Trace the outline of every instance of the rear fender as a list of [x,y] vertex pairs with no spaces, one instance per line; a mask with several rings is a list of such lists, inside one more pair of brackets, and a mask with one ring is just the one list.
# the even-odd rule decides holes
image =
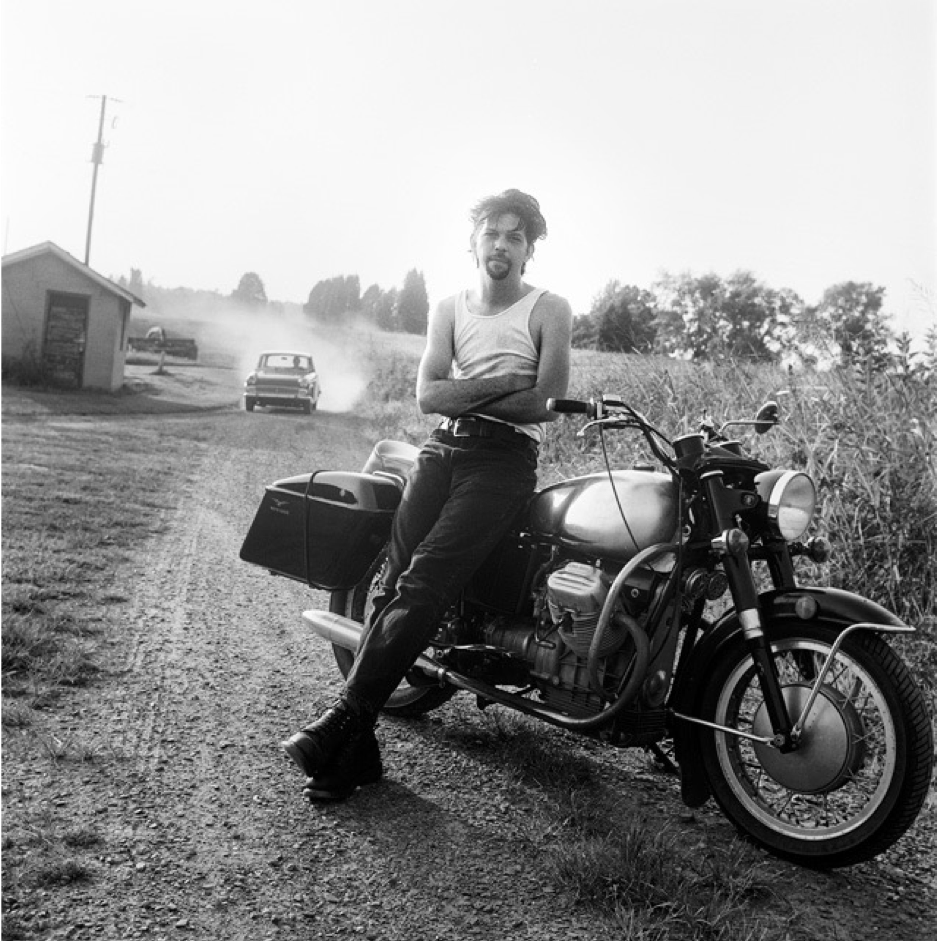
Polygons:
[[[845,630],[855,624],[871,630],[878,628],[886,632],[908,632],[912,629],[891,612],[874,602],[850,592],[832,588],[805,587],[773,590],[759,596],[763,628],[769,640],[777,630],[794,622],[808,624],[825,623]],[[708,679],[726,649],[742,633],[738,613],[733,609],[724,614],[698,641],[689,672],[679,678],[670,706],[674,711],[689,715],[698,714]],[[702,806],[710,794],[703,772],[696,728],[686,721],[674,720],[673,729],[675,756],[681,768],[684,801],[690,806]]]

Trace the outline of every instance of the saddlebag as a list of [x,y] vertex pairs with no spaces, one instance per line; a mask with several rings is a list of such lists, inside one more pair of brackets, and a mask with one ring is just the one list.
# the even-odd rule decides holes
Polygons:
[[365,576],[371,564],[389,537],[392,519],[400,499],[401,490],[392,480],[373,474],[338,471],[318,471],[281,480],[267,486],[262,501],[240,551],[240,558],[277,574],[303,581],[314,587],[330,591],[351,588]]

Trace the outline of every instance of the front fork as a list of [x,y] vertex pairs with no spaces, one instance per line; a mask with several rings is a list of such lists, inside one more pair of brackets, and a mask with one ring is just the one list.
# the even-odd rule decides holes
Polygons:
[[773,733],[771,744],[785,754],[797,748],[797,741],[793,733],[793,724],[784,699],[776,664],[763,628],[758,601],[758,594],[747,552],[729,553],[723,558],[723,565],[732,592],[744,638],[758,676]]
[[[753,575],[747,535],[735,525],[736,513],[748,507],[747,501],[754,495],[739,492],[725,487],[721,470],[703,475],[702,481],[707,490],[717,529],[720,534],[712,540],[712,547],[721,557],[747,647],[750,653],[762,690],[773,733],[771,744],[782,752],[789,752],[797,748],[797,737],[793,732],[793,725],[784,699],[779,676],[763,627],[758,598],[758,592]],[[789,566],[783,571],[772,570],[773,577],[793,581],[793,568]]]

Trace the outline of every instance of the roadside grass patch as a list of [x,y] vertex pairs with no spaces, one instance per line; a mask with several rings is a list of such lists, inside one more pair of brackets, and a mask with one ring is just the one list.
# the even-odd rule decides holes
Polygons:
[[5,692],[20,694],[24,691],[24,684],[32,685],[36,683],[47,686],[84,686],[98,671],[90,644],[74,636],[74,623],[69,616],[56,614],[48,615],[34,612],[29,614],[13,613],[4,616],[2,662]]
[[35,710],[28,704],[19,700],[11,698],[3,700],[2,713],[2,726],[9,729],[30,727],[36,719]]
[[561,730],[547,729],[530,718],[494,708],[485,711],[477,727],[465,732],[471,738],[488,737],[487,749],[511,787],[527,787],[540,796],[525,837],[544,864],[544,876],[578,904],[592,907],[622,930],[622,936],[637,941],[779,941],[786,938],[791,918],[780,912],[771,888],[773,879],[756,848],[738,838],[720,846],[691,835],[676,822],[650,823],[630,800],[622,799],[607,782],[598,765],[574,748],[557,748],[557,737],[565,737]]
[[28,706],[48,701],[58,688],[88,685],[100,671],[96,656],[104,607],[125,602],[129,596],[114,584],[114,573],[130,552],[161,529],[161,514],[174,505],[177,478],[185,472],[197,444],[157,433],[156,427],[101,421],[74,420],[67,422],[7,422],[3,426],[2,633],[2,679],[6,714],[11,695],[26,698],[27,706],[12,715],[13,723],[28,721]]
[[111,746],[90,740],[86,735],[71,732],[63,735],[52,733],[43,733],[39,735],[38,740],[49,758],[56,764],[63,761],[70,761],[78,763],[97,761],[101,756],[116,757],[116,750]]
[[88,848],[102,844],[104,841],[100,834],[90,827],[77,827],[67,830],[62,837],[62,842],[66,845],[73,848]]
[[41,887],[59,887],[91,879],[92,871],[88,866],[74,859],[65,859],[48,862],[36,868],[32,875],[32,882]]
[[[201,446],[198,442],[162,433],[156,424],[55,418],[48,421],[3,422],[2,565],[2,720],[5,731],[30,728],[30,745],[53,764],[91,762],[119,757],[118,747],[82,731],[50,730],[48,722],[63,689],[94,683],[102,670],[99,646],[106,640],[113,607],[127,603],[131,596],[114,575],[133,552],[163,529],[165,513],[173,510]],[[4,808],[3,878],[5,893],[3,937],[32,937],[37,922],[18,919],[17,886],[33,886],[50,893],[93,878],[95,868],[80,857],[103,841],[93,829],[72,823],[62,832],[60,822],[32,808],[13,806]],[[21,736],[4,736],[4,755],[15,756]]]
[[552,851],[546,865],[557,885],[573,895],[578,902],[595,906],[619,925],[630,939],[685,939],[689,941],[744,941],[777,937],[776,928],[752,912],[753,905],[771,900],[770,879],[746,848],[737,843],[718,853],[710,849],[687,852],[685,836],[667,827],[652,829],[636,821],[623,830],[609,830],[598,817],[589,825],[581,818],[577,823],[576,832]]

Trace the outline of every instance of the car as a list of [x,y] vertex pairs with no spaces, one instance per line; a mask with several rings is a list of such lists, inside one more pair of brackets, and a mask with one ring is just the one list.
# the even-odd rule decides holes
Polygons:
[[250,413],[257,406],[301,408],[307,415],[317,408],[321,389],[312,355],[307,352],[288,350],[263,351],[259,356],[256,367],[246,378],[244,388],[244,406]]

